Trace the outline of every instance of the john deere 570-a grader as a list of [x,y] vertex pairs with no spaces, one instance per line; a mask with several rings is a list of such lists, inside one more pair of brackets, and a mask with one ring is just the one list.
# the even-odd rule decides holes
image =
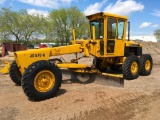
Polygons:
[[[91,38],[86,40],[82,39],[76,40],[75,36],[75,32],[73,29],[73,40],[71,41],[71,45],[50,48],[46,48],[16,52],[14,53],[15,61],[11,64],[10,71],[10,76],[13,82],[17,84],[22,86],[24,93],[31,99],[37,101],[47,99],[53,97],[61,87],[62,79],[62,75],[61,68],[67,68],[70,72],[83,75],[90,74],[91,76],[96,73],[98,73],[102,75],[106,75],[114,77],[118,77],[122,79],[130,80],[137,79],[139,75],[146,76],[151,74],[152,66],[152,57],[148,54],[142,54],[142,44],[137,43],[128,39],[126,41],[126,34],[127,24],[130,26],[127,17],[103,12],[87,16],[87,18],[89,21],[91,33]],[[55,56],[67,54],[73,53],[77,56],[68,63],[64,62],[58,59],[50,59],[51,56]],[[76,53],[83,53],[83,57],[89,57],[90,55],[94,57],[93,61],[93,65],[88,65],[84,63],[78,63],[79,58]],[[120,67],[122,70],[122,75],[110,73],[106,73],[106,71],[109,67],[112,70],[118,70]],[[53,62],[56,60],[58,63]],[[127,35],[129,36],[129,31]]]

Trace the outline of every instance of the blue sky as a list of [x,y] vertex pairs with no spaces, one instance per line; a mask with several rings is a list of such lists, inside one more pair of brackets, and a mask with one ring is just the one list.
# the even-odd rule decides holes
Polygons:
[[153,31],[160,28],[160,0],[156,0],[152,1],[148,0],[0,0],[0,7],[11,7],[11,9],[17,11],[21,9],[25,9],[27,10],[29,14],[36,14],[34,13],[44,14],[46,17],[48,13],[49,12],[55,9],[58,9],[63,7],[68,8],[66,7],[76,6],[83,12],[87,15],[90,14],[100,12],[104,12],[102,11],[128,16],[131,23],[131,35],[138,36],[150,35],[153,34]]

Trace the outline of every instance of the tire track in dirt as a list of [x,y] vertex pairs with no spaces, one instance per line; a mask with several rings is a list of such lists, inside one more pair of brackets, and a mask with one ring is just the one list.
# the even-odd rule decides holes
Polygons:
[[147,109],[147,104],[151,103],[160,98],[160,90],[156,90],[151,94],[150,95],[139,93],[131,93],[122,95],[117,97],[113,99],[112,98],[108,100],[106,99],[103,100],[99,103],[97,103],[102,105],[96,109],[92,109],[91,111],[81,111],[79,115],[77,117],[76,114],[73,118],[67,119],[70,120],[105,120],[109,119],[110,120],[128,120],[134,117],[136,113],[138,113],[142,111],[148,111],[149,109],[148,107]]
[[15,117],[19,114],[19,110],[17,108],[13,107],[2,107],[4,108],[0,108],[0,120],[15,120]]

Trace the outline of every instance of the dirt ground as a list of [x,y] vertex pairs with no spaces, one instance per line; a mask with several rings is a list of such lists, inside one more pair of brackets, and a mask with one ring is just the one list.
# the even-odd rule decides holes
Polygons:
[[[25,95],[22,90],[21,86],[16,86],[10,79],[8,74],[4,75],[0,74],[0,120],[159,120],[160,118],[160,57],[160,43],[143,42],[143,53],[150,53],[152,56],[154,65],[153,66],[152,75],[145,77],[141,76],[137,79],[132,81],[125,81],[124,87],[118,87],[108,86],[102,83],[81,84],[77,83],[73,83],[67,80],[63,80],[62,86],[56,97],[46,100],[38,102],[34,102],[29,100]],[[13,59],[12,55],[11,55],[0,59],[12,61]],[[93,59],[88,58],[85,62],[89,62]],[[80,61],[84,62],[84,60]]]

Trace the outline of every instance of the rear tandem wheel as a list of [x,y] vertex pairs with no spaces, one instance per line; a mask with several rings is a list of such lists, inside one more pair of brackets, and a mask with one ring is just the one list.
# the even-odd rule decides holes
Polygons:
[[143,54],[140,58],[140,75],[145,76],[147,76],[151,74],[153,63],[151,55],[147,54]]
[[139,58],[135,55],[132,55],[128,56],[122,66],[122,70],[124,79],[129,80],[137,79],[139,76],[140,66],[140,62]]
[[41,60],[43,61],[38,61],[32,64],[25,70],[22,80],[22,87],[24,92],[31,100],[38,101],[48,99],[54,96],[58,91],[61,86],[62,79],[62,75],[60,69],[54,64],[49,61]]

